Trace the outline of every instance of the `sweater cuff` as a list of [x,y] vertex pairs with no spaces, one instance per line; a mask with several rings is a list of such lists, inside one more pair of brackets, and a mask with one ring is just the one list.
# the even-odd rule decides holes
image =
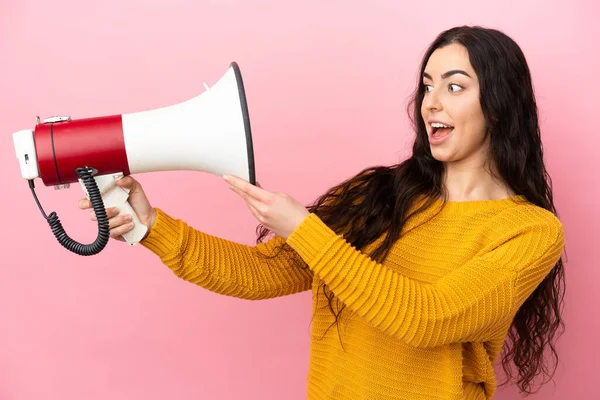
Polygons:
[[312,266],[316,258],[321,257],[324,252],[338,239],[338,235],[332,230],[317,216],[313,213],[310,213],[290,236],[286,239],[286,243],[292,247],[303,259],[308,264]]
[[147,237],[140,241],[140,244],[152,252],[160,257],[162,257],[172,252],[177,246],[180,228],[178,221],[167,214],[159,208],[155,208],[156,216],[156,220]]

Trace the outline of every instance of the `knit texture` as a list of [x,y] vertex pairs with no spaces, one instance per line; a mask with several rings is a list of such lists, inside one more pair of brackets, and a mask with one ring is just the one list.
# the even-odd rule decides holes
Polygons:
[[[496,391],[494,368],[511,322],[517,310],[558,261],[565,245],[562,223],[551,213],[530,203],[521,195],[505,199],[445,203],[437,199],[433,206],[407,222],[402,234],[383,263],[377,263],[367,255],[384,239],[358,250],[311,213],[286,240],[276,236],[264,243],[247,246],[204,233],[156,208],[157,219],[148,237],[141,242],[179,277],[217,293],[245,299],[265,299],[313,290],[313,317],[311,329],[311,349],[307,393],[308,399],[490,399]],[[332,326],[334,319],[321,286],[324,282],[335,295],[334,307],[345,304],[339,323]],[[288,244],[294,251],[277,251],[282,244]],[[426,199],[418,197],[412,207],[418,207]]]

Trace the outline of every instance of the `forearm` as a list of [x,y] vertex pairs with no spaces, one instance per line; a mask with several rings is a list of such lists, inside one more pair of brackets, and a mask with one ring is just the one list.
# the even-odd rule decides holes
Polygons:
[[288,295],[309,289],[312,281],[312,273],[305,265],[300,257],[292,250],[278,249],[286,242],[281,238],[275,237],[267,242],[252,246],[240,244],[198,231],[182,221],[171,217],[157,208],[157,219],[148,237],[140,243],[160,257],[161,261],[172,270],[176,276],[216,293],[246,299],[264,299]]

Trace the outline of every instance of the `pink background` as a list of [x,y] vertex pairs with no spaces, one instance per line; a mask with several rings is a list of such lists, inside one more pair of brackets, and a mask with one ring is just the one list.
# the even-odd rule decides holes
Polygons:
[[[568,329],[559,344],[561,363],[554,381],[533,398],[548,399],[588,399],[600,397],[597,376],[600,295],[598,183],[598,105],[600,60],[597,55],[600,9],[595,1],[436,1],[420,2],[381,1],[278,1],[106,0],[101,2],[4,0],[0,14],[0,164],[4,176],[0,208],[3,228],[0,232],[0,399],[285,399],[305,399],[311,305],[310,292],[256,303],[216,295],[176,278],[147,250],[112,241],[100,255],[86,258],[69,253],[56,242],[20,174],[10,134],[34,126],[35,116],[70,115],[77,118],[138,111],[177,103],[204,92],[202,81],[212,85],[235,59],[240,65],[246,85],[254,135],[258,181],[267,189],[286,192],[306,204],[334,184],[369,165],[393,163],[406,157],[413,139],[404,110],[424,50],[440,31],[458,24],[479,24],[504,30],[521,45],[529,61],[539,102],[547,167],[554,181],[555,201],[566,230],[568,291],[564,316]],[[219,177],[196,172],[165,172],[139,176],[153,204],[205,231],[241,243],[254,244],[256,221],[242,202]],[[69,234],[81,242],[92,242],[97,228],[75,204],[83,194],[77,185],[59,192],[37,181],[37,193],[47,212],[56,210]],[[498,399],[519,399],[514,388],[499,391]]]

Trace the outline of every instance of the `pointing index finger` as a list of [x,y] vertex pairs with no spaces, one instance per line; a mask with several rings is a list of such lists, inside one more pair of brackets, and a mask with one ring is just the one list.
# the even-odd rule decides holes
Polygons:
[[254,198],[262,202],[268,201],[268,192],[265,190],[254,185],[247,181],[235,176],[227,175],[223,175],[223,177],[229,184],[245,193]]

